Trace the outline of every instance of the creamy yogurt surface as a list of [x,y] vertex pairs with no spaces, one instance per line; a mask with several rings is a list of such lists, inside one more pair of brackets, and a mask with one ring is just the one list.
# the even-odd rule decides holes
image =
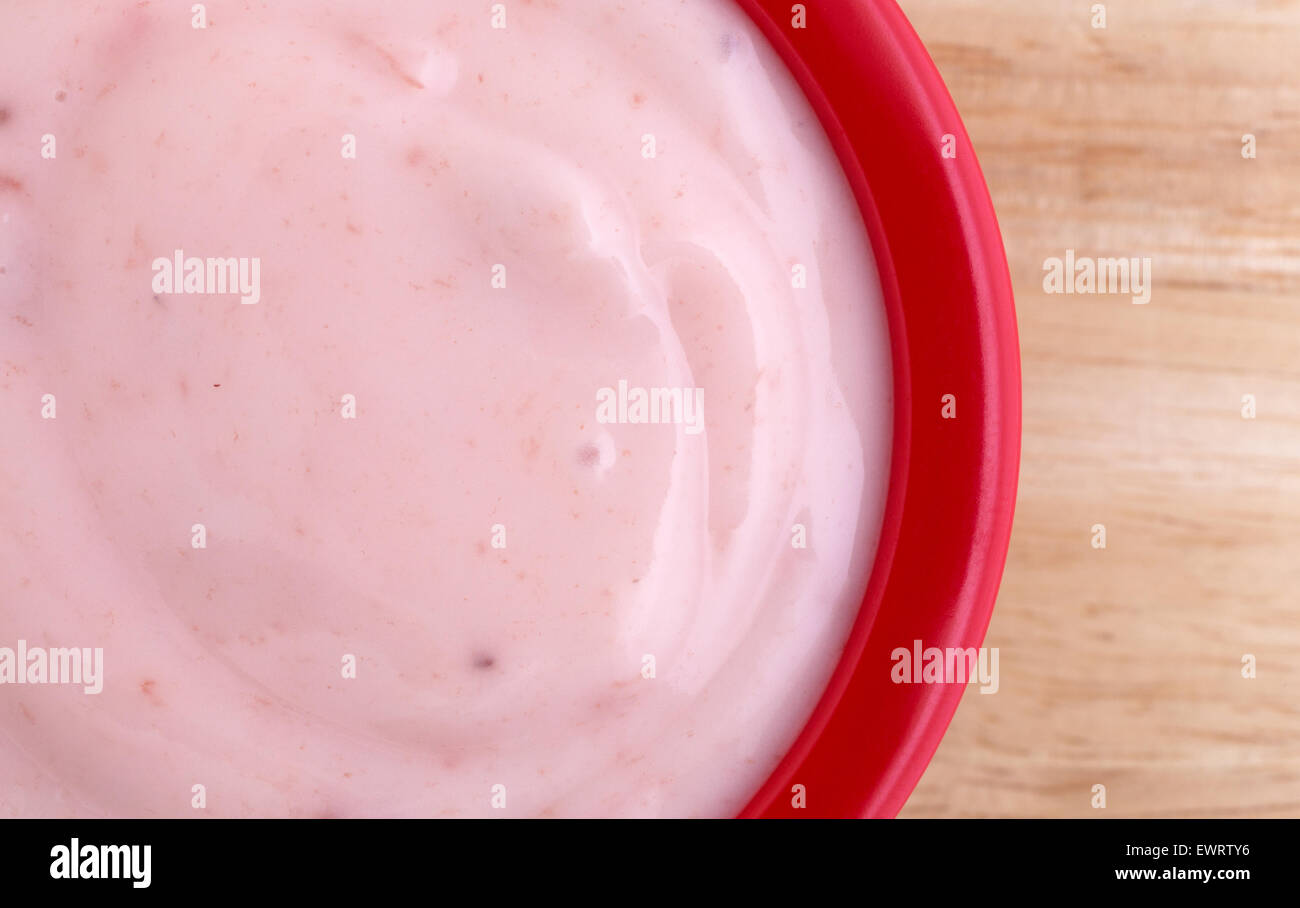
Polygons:
[[740,810],[786,752],[823,690],[856,614],[874,556],[888,478],[892,406],[887,327],[872,252],[846,180],[808,103],[754,25],[728,0],[576,2],[207,3],[203,21],[190,4],[8,1],[0,13],[0,628],[0,816],[726,816]]

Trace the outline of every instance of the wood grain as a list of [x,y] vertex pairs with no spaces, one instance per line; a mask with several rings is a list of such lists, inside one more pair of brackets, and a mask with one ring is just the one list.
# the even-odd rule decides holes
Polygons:
[[[1300,3],[1287,0],[1119,0],[1107,4],[1107,28],[1092,28],[1090,0],[900,0],[948,84],[980,157],[1001,222],[1016,290],[1024,369],[1024,448],[1017,516],[1005,578],[986,644],[1000,648],[1000,690],[991,696],[971,689],[903,816],[1300,816]],[[1149,305],[1134,305],[1128,296],[1048,295],[1042,288],[1044,260],[1068,249],[1090,256],[1152,257],[1153,295]],[[1090,526],[1105,524],[1108,547],[1094,550]],[[1242,158],[1242,136],[1256,135],[1258,158]],[[1095,783],[1108,789],[1105,810],[1090,806]],[[1257,657],[1257,678],[1242,678],[1243,654]],[[1257,418],[1242,418],[1243,394],[1257,399]]]

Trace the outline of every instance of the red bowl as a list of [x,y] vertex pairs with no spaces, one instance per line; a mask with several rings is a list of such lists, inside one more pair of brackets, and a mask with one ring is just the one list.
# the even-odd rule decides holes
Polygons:
[[[741,813],[742,817],[894,816],[915,787],[949,723],[966,684],[894,684],[890,654],[897,646],[980,647],[987,628],[1007,552],[1018,475],[1021,421],[1019,352],[1012,289],[997,221],[974,150],[933,62],[894,0],[838,0],[832,3],[805,2],[806,26],[795,29],[791,0],[736,0],[759,26],[807,95],[838,155],[862,212],[878,265],[891,333],[895,413],[890,485],[878,550],[861,608],[828,686],[790,751]],[[956,419],[941,418],[941,398],[956,396]],[[802,784],[807,806],[795,808],[792,790]],[[940,154],[949,135],[956,157]]]

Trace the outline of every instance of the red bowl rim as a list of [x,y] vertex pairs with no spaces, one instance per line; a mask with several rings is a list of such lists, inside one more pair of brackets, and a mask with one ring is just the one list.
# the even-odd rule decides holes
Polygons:
[[[974,150],[938,71],[894,0],[837,0],[833,3],[735,0],[762,31],[802,87],[833,145],[856,197],[875,253],[888,315],[893,360],[894,418],[890,483],[877,553],[861,608],[827,688],[788,753],[739,815],[743,817],[895,816],[919,780],[945,732],[966,684],[894,683],[890,675],[896,646],[980,647],[985,636],[1006,557],[1019,469],[1021,418],[1020,360],[1012,288],[998,223]],[[955,395],[956,418],[944,418],[940,410],[946,394]],[[804,27],[793,24],[802,7]]]

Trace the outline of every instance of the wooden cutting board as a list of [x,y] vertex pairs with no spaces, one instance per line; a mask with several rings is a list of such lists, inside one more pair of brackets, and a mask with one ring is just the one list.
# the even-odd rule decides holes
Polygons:
[[[1120,0],[1106,4],[1106,28],[1094,28],[1089,0],[899,0],[943,73],[979,155],[1001,223],[1017,297],[1024,375],[1023,467],[1009,563],[986,643],[1000,650],[1000,690],[987,696],[972,687],[903,816],[1300,816],[1300,3],[1293,0]],[[1078,256],[1151,258],[1151,301],[1142,306],[1121,295],[1054,295],[1043,292],[1044,261],[1072,249]],[[1106,548],[1093,548],[1095,524],[1106,526]],[[1256,158],[1242,157],[1246,134],[1255,136]],[[1095,785],[1105,785],[1106,808],[1093,807]],[[1254,656],[1256,678],[1242,677],[1246,655]],[[1255,418],[1243,418],[1244,396],[1254,397]]]

